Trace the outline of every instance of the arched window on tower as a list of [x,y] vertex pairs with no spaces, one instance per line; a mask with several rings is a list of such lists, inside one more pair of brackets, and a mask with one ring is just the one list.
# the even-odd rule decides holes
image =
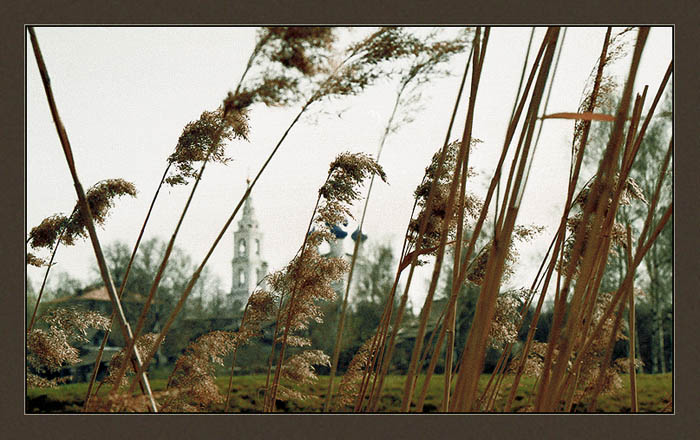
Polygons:
[[260,241],[259,239],[255,239],[256,249],[256,255],[260,255]]
[[245,273],[243,269],[240,269],[239,272],[239,286],[244,286],[245,284]]
[[240,256],[244,256],[246,252],[246,243],[245,239],[241,239],[239,242],[238,251],[238,255]]

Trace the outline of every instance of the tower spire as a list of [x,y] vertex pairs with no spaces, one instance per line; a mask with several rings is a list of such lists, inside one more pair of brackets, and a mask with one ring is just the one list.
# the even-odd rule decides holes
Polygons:
[[[251,192],[245,200],[243,208],[242,221],[252,224],[258,224],[254,216],[254,209],[252,203],[252,194]],[[246,179],[246,192],[250,187],[251,182],[249,176]]]
[[[232,261],[233,280],[231,293],[233,298],[243,304],[254,288],[263,278],[267,273],[267,264],[263,258],[263,234],[259,228],[259,224],[255,216],[251,195],[249,193],[243,207],[243,213],[238,222],[238,228],[234,233],[234,257]],[[246,178],[246,190],[250,189],[250,178]]]

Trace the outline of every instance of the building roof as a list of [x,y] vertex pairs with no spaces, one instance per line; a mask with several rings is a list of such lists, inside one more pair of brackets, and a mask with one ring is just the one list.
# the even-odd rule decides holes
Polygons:
[[[78,301],[102,301],[111,302],[108,292],[105,286],[103,285],[80,292],[75,295],[63,297],[49,302],[48,304],[53,304]],[[137,302],[142,303],[146,301],[142,295],[133,292],[125,291],[122,298],[122,302]]]

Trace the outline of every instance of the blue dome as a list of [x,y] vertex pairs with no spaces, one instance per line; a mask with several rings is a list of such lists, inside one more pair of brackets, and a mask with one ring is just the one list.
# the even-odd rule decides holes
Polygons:
[[[357,241],[359,233],[359,228],[357,228],[351,235],[351,237],[353,241]],[[363,233],[361,237],[360,242],[364,241],[367,239],[367,235]]]
[[340,227],[336,225],[332,225],[330,228],[331,232],[335,235],[336,238],[342,239],[346,237],[348,233],[340,228]]

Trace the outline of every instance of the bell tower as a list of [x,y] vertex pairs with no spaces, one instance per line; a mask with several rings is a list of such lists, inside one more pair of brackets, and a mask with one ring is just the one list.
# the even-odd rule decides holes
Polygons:
[[[238,228],[234,233],[234,256],[232,262],[232,285],[231,294],[232,302],[239,301],[244,304],[259,282],[267,275],[268,265],[263,259],[263,234],[260,230],[254,211],[252,198],[250,193],[244,204],[242,216],[238,222]],[[247,180],[248,186],[251,181]]]

